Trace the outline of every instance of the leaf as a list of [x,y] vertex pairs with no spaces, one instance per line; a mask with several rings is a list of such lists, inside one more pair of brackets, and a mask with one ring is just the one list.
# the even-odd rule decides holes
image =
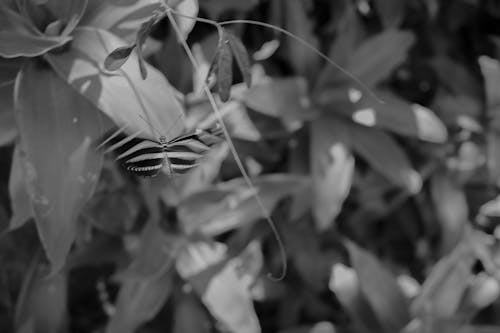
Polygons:
[[136,253],[134,253],[132,262],[124,274],[131,277],[140,279],[149,278],[163,274],[173,265],[183,243],[182,238],[173,234],[169,234],[164,231],[155,223],[149,222],[144,228],[138,240],[139,244]]
[[201,8],[208,13],[208,16],[213,19],[218,19],[223,13],[231,11],[242,12],[246,12],[252,9],[258,4],[258,0],[203,0],[200,4]]
[[228,39],[221,39],[218,46],[217,59],[216,57],[217,65],[216,69],[217,71],[217,88],[221,101],[226,102],[229,100],[233,77],[232,69],[233,57],[229,43]]
[[243,93],[242,102],[248,107],[254,110],[267,115],[292,121],[313,120],[317,115],[317,111],[312,108],[308,93],[307,81],[301,77],[293,77],[288,78],[272,79],[261,83],[255,84]]
[[4,58],[0,58],[0,89],[2,89],[9,85],[12,90],[13,88],[13,84],[19,71],[20,70],[25,59],[23,58],[9,58],[11,59]]
[[192,294],[183,294],[176,304],[175,306],[172,333],[208,333],[213,332],[211,319],[202,304]]
[[43,54],[55,48],[62,46],[71,40],[71,38],[62,36],[52,37],[41,35],[29,21],[16,12],[4,5],[0,5],[0,56],[7,58],[11,58],[23,56],[26,57],[35,57]]
[[100,136],[100,117],[96,109],[49,69],[39,67],[34,63],[29,63],[23,69],[18,78],[15,101],[17,112],[17,117],[22,151],[26,154],[23,167],[28,191],[32,202],[37,228],[44,247],[52,264],[53,271],[57,271],[63,266],[66,256],[75,237],[77,218],[82,208],[93,192],[101,169],[102,159],[89,144]]
[[249,89],[252,83],[251,72],[251,65],[249,56],[245,46],[241,40],[230,31],[224,30],[224,35],[228,42],[238,66],[242,74],[244,81]]
[[17,135],[17,128],[14,115],[13,100],[14,88],[13,84],[4,85],[3,87],[0,83],[0,106],[1,104],[0,113],[0,146],[8,145],[13,142],[13,141]]
[[63,22],[64,28],[60,34],[62,36],[68,36],[76,27],[84,14],[87,7],[88,1],[86,0],[71,0],[67,1],[49,0],[47,2],[47,6],[52,14],[61,22]]
[[366,40],[360,45],[349,59],[346,70],[356,77],[367,86],[374,86],[382,80],[387,78],[396,67],[406,60],[407,54],[409,50],[415,41],[415,37],[412,32],[394,30],[390,29],[376,35]]
[[269,212],[280,200],[299,191],[308,185],[308,179],[297,175],[273,174],[257,178],[253,180],[257,193],[250,189],[242,179],[236,179],[225,183],[221,183],[206,190],[193,194],[181,202],[178,208],[178,217],[185,232],[189,234],[197,231],[210,236],[221,234],[229,230],[243,226],[264,216],[254,196],[258,194]]
[[14,151],[10,175],[9,178],[9,195],[11,203],[12,214],[10,222],[10,230],[15,229],[22,226],[29,219],[34,216],[31,199],[27,191],[23,168],[25,156],[21,156],[21,152],[18,146]]
[[177,265],[180,275],[189,280],[196,292],[200,295],[203,302],[211,314],[230,332],[252,333],[261,331],[258,319],[256,315],[248,288],[248,284],[241,278],[238,272],[238,258],[225,263],[226,253],[225,246],[219,243],[198,242],[189,244],[185,251],[179,256]]
[[116,310],[114,314],[111,318],[106,328],[106,333],[133,333],[140,325],[153,318],[158,312],[166,301],[173,290],[173,272],[169,270],[158,276],[151,278],[132,279],[128,278],[122,283],[116,304]]
[[391,93],[383,91],[377,91],[377,96],[384,101],[383,105],[369,96],[365,96],[358,90],[350,88],[349,93],[353,99],[355,95],[361,96],[359,100],[352,101],[354,109],[352,119],[358,123],[370,127],[374,126],[386,129],[398,134],[417,138],[421,140],[436,143],[445,143],[448,137],[447,129],[440,119],[429,109],[417,104],[412,104],[398,97]]
[[186,39],[193,28],[196,22],[196,20],[188,17],[196,18],[198,16],[199,8],[198,0],[183,0],[176,6],[175,10],[183,15],[188,16],[186,17],[176,16],[176,20],[179,26],[179,28],[182,33],[182,38]]
[[433,174],[430,184],[431,195],[441,228],[441,240],[440,249],[442,254],[446,254],[454,248],[460,240],[468,223],[469,212],[468,205],[464,191],[458,184],[452,180],[450,176],[441,172]]
[[125,63],[118,73],[111,74],[100,67],[111,50],[117,48],[124,43],[109,32],[102,30],[90,28],[77,28],[74,33],[74,39],[71,49],[64,53],[47,55],[47,59],[57,73],[72,85],[79,93],[83,95],[108,116],[120,127],[125,126],[132,134],[141,131],[142,135],[157,140],[158,134],[154,133],[150,124],[154,125],[168,140],[178,136],[183,132],[183,127],[179,121],[183,114],[183,110],[177,97],[177,92],[160,73],[151,66],[147,65],[149,74],[148,79],[143,81],[135,63],[138,58],[133,52],[130,57],[131,61]]
[[[65,326],[67,317],[67,277],[61,273],[48,277],[46,276],[47,272],[45,267],[36,260],[32,262],[32,266],[25,276],[22,289],[16,304],[15,323],[18,332],[24,330],[31,332],[61,332]],[[33,329],[29,329],[31,325]]]
[[491,119],[490,121],[492,126],[497,129],[500,128],[500,94],[498,91],[498,87],[500,83],[500,63],[498,60],[490,58],[486,56],[481,56],[479,59],[479,63],[485,82],[486,96],[486,100],[488,109],[487,111]]
[[143,47],[154,25],[158,21],[157,15],[153,15],[146,21],[142,23],[137,34],[136,40],[138,59],[138,63],[140,71],[141,76],[144,81],[147,77],[147,71],[144,58],[143,51]]
[[383,331],[372,309],[367,302],[365,297],[361,293],[360,286],[360,282],[355,270],[342,264],[336,264],[332,266],[329,283],[329,288],[335,295],[343,306],[347,311],[352,319],[355,326],[359,332],[364,333],[372,332],[377,333],[382,333]]
[[136,46],[137,45],[132,45],[128,46],[125,46],[117,48],[110,53],[106,58],[104,62],[104,66],[107,70],[111,71],[115,71],[121,68],[123,64],[127,61],[130,55]]
[[379,15],[383,24],[386,29],[393,28],[397,28],[401,23],[404,18],[406,6],[405,2],[397,0],[388,1],[386,0],[379,0],[375,1],[376,8]]
[[340,212],[343,203],[350,191],[354,169],[354,159],[351,153],[343,144],[336,141],[336,137],[337,133],[333,133],[325,116],[321,119],[313,122],[311,131],[312,135],[311,146],[312,156],[313,198],[313,213],[315,217],[316,225],[319,230],[324,230],[329,228],[332,224],[335,218]]
[[[287,1],[277,2],[281,5],[276,5],[272,7],[276,11],[280,11],[274,14],[284,21],[284,28],[289,32],[306,41],[314,47],[319,49],[319,41],[314,31],[314,20],[308,14],[308,10],[306,2],[299,0],[289,0]],[[296,41],[291,39],[285,39],[284,42],[287,48],[289,60],[295,73],[301,76],[311,78],[312,73],[315,73],[318,68],[319,62],[319,57],[307,47]],[[281,25],[278,21],[277,25]]]
[[410,320],[410,316],[407,301],[403,295],[393,275],[383,267],[381,263],[368,252],[351,242],[346,243],[352,265],[358,275],[360,288],[386,332],[399,332]]
[[465,290],[469,285],[472,274],[472,268],[477,259],[473,247],[475,242],[479,243],[479,239],[467,233],[461,241],[450,254],[439,260],[433,267],[426,279],[419,295],[414,301],[411,307],[412,314],[415,316],[427,316],[430,318],[452,318],[455,314],[463,297]]
[[148,19],[155,10],[160,10],[161,4],[156,0],[129,0],[121,4],[115,1],[89,0],[87,8],[83,17],[79,25],[81,26],[92,27],[107,30],[116,36],[122,38],[131,44],[136,38],[137,28],[144,20]]
[[381,131],[368,128],[364,128],[357,125],[352,125],[345,123],[349,128],[352,148],[372,166],[377,171],[393,183],[405,188],[411,193],[416,193],[420,190],[422,183],[420,175],[412,168],[410,163],[406,154],[391,136]]

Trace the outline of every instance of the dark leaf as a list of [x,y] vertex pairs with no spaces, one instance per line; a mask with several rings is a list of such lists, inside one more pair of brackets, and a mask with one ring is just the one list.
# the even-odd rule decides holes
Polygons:
[[88,0],[69,0],[65,1],[51,0],[47,0],[47,6],[51,12],[64,26],[63,30],[60,33],[61,36],[68,36],[76,27],[80,21],[87,7]]
[[132,46],[126,46],[120,47],[112,51],[106,58],[104,62],[104,66],[107,70],[114,71],[115,71],[122,67],[122,66],[128,59],[131,53],[134,49],[137,46],[133,45],[130,45]]
[[203,10],[205,10],[212,19],[218,19],[220,15],[226,12],[230,11],[245,12],[250,10],[258,4],[258,0],[204,0],[200,1],[200,5]]
[[175,333],[209,333],[213,332],[211,319],[203,306],[194,295],[188,294],[183,294],[176,304],[174,315],[174,322],[172,332]]
[[386,29],[393,28],[397,28],[403,20],[405,13],[405,7],[406,3],[404,1],[394,0],[378,0],[374,2],[377,10],[383,24]]
[[396,67],[406,60],[407,54],[410,48],[415,43],[415,37],[412,32],[393,30],[387,30],[363,42],[349,59],[346,70],[356,77],[367,86],[374,86],[382,80],[387,78]]
[[236,36],[232,32],[225,30],[224,35],[228,41],[239,68],[242,74],[244,81],[249,88],[252,82],[251,73],[251,65],[249,56],[245,46],[241,40]]
[[313,109],[308,94],[308,89],[306,80],[300,77],[292,77],[290,78],[284,78],[274,79],[254,85],[249,89],[243,93],[243,101],[246,106],[254,110],[270,116],[292,121],[303,120],[309,120],[314,119],[317,115],[317,111]]
[[21,154],[19,147],[16,147],[13,155],[13,159],[9,179],[9,191],[12,213],[10,224],[10,230],[15,229],[22,226],[30,218],[34,216],[31,199],[27,191],[25,178],[24,177],[23,166],[25,163],[22,159],[27,158]]
[[15,138],[17,134],[17,128],[14,115],[13,100],[14,88],[14,84],[3,85],[3,87],[0,82],[0,147],[11,143]]
[[220,98],[223,102],[227,102],[229,100],[233,78],[232,66],[233,62],[233,57],[232,53],[231,48],[227,39],[221,39],[218,46],[217,56],[217,68],[216,66],[217,74],[217,88]]
[[410,317],[408,303],[401,291],[393,275],[383,267],[381,263],[368,252],[360,248],[351,241],[346,244],[352,264],[358,276],[360,288],[386,332],[398,332],[410,322]]
[[252,223],[264,215],[254,196],[258,194],[267,210],[271,211],[280,200],[301,190],[309,185],[308,179],[297,175],[271,174],[253,180],[257,193],[250,189],[242,179],[235,179],[225,183],[221,183],[206,190],[194,194],[188,197],[180,203],[178,213],[182,226],[188,234],[197,231],[207,235],[215,235]]
[[126,278],[123,282],[121,286],[116,304],[116,311],[106,327],[106,333],[133,333],[140,325],[153,318],[161,308],[168,298],[172,291],[173,285],[173,276],[172,271],[166,271],[159,276],[138,279],[130,278]]
[[100,114],[89,102],[63,81],[50,69],[37,67],[36,63],[30,63],[24,67],[19,77],[17,93],[15,100],[22,153],[26,154],[23,167],[29,195],[31,199],[40,237],[55,271],[61,268],[76,234],[77,218],[83,206],[93,192],[101,170],[102,158],[91,146],[91,142],[95,141],[102,135],[100,128]]

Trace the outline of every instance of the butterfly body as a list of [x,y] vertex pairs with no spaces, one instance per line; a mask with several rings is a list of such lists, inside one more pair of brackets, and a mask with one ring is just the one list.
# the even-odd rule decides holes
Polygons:
[[114,151],[117,155],[116,160],[128,171],[139,176],[146,177],[153,177],[159,174],[160,171],[165,170],[169,175],[185,173],[197,165],[198,160],[204,156],[211,148],[215,144],[223,140],[223,133],[219,125],[207,130],[197,129],[190,133],[175,138],[169,141],[163,136],[157,141],[138,137],[140,133],[132,135],[124,135],[120,129],[103,142],[100,146],[107,146],[106,152],[110,152]]

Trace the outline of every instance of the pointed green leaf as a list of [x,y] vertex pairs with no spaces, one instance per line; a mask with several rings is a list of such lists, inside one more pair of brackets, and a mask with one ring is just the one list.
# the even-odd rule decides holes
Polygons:
[[217,88],[220,98],[223,102],[227,102],[230,98],[230,94],[233,78],[232,66],[233,62],[233,57],[229,43],[228,39],[222,39],[218,45],[217,70]]
[[122,67],[122,66],[128,59],[131,53],[134,49],[137,46],[133,45],[129,45],[131,46],[125,46],[117,48],[110,53],[106,58],[104,62],[104,66],[107,70],[111,71],[115,71]]
[[230,31],[225,30],[224,33],[225,37],[228,41],[235,59],[240,70],[242,74],[244,81],[249,88],[252,82],[251,73],[251,67],[250,58],[246,49],[246,48],[240,39]]
[[101,169],[102,158],[90,145],[102,135],[100,128],[100,114],[89,102],[63,81],[50,69],[30,62],[23,69],[18,78],[15,101],[22,153],[26,156],[23,167],[28,190],[32,203],[38,231],[44,247],[55,271],[62,267],[75,236],[77,219],[81,209],[93,192]]
[[144,136],[157,139],[158,134],[153,131],[150,124],[154,125],[169,140],[183,133],[183,122],[178,120],[182,119],[183,111],[178,97],[178,93],[168,82],[163,75],[151,66],[147,64],[149,74],[147,80],[142,80],[141,75],[136,65],[137,55],[133,53],[129,56],[131,61],[126,62],[119,71],[111,74],[101,67],[110,51],[124,45],[124,41],[106,31],[92,28],[77,28],[74,32],[74,39],[71,49],[64,53],[47,55],[48,61],[60,76],[70,83],[77,90],[108,116],[120,127],[125,126],[132,134],[141,131]]

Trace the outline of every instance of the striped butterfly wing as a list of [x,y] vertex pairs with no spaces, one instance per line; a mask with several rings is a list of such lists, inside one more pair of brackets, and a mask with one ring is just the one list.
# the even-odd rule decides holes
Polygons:
[[187,172],[198,165],[198,160],[204,156],[211,148],[214,145],[223,141],[223,132],[219,125],[207,130],[197,129],[194,131],[185,135],[175,138],[167,143],[165,146],[165,150],[170,173],[173,174],[182,174]]
[[105,140],[100,146],[107,146],[105,153],[114,152],[117,154],[116,160],[128,171],[140,176],[147,177],[155,177],[163,168],[167,163],[169,174],[182,174],[187,172],[197,165],[198,160],[215,144],[223,141],[223,132],[219,126],[216,126],[208,130],[197,129],[190,133],[178,137],[168,142],[164,143],[138,137],[139,133],[132,135],[124,135],[120,129]]
[[101,144],[107,147],[105,153],[112,152],[116,153],[116,161],[120,163],[126,170],[139,176],[146,177],[152,177],[157,175],[162,169],[165,163],[166,155],[164,148],[160,143],[152,140],[137,137],[137,135],[126,135],[118,131]]

